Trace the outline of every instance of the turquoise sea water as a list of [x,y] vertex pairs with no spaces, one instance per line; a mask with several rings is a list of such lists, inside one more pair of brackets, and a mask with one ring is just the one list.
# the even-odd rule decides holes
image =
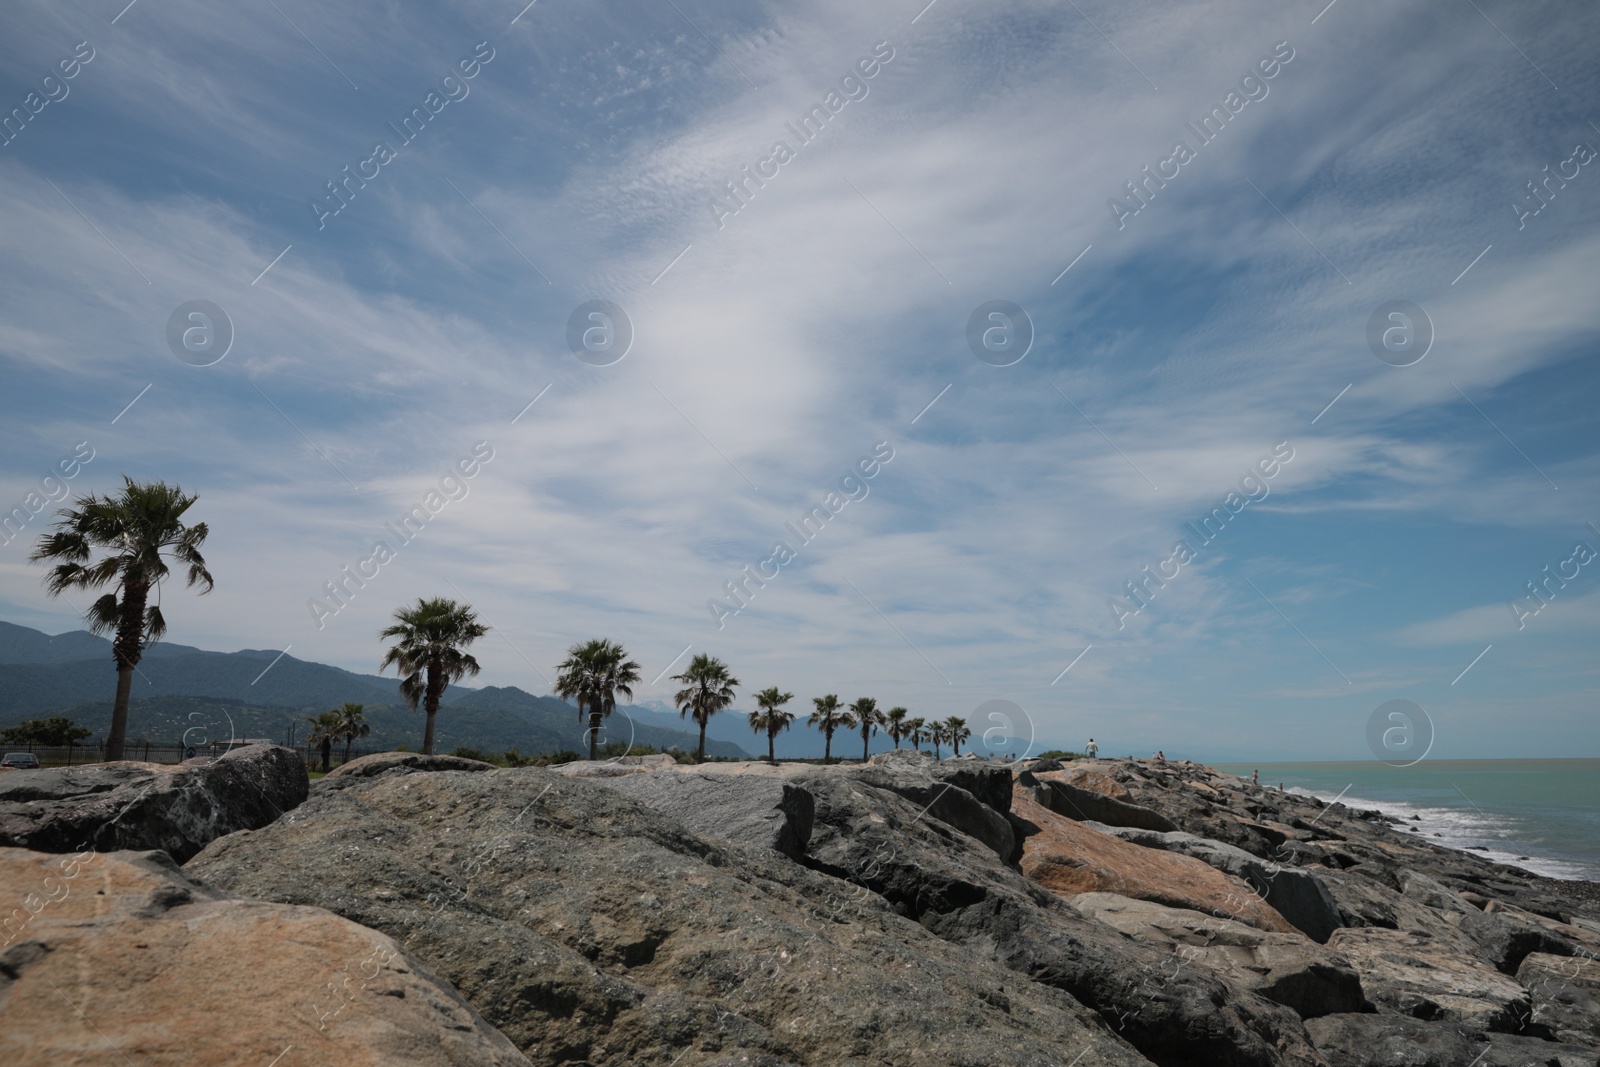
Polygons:
[[1476,851],[1489,858],[1549,876],[1600,880],[1600,759],[1425,760],[1411,767],[1395,767],[1379,762],[1215,764],[1214,768],[1247,778],[1258,769],[1261,782],[1331,801],[1342,794],[1341,802],[1357,808],[1376,808],[1401,818],[1404,826],[1438,844]]

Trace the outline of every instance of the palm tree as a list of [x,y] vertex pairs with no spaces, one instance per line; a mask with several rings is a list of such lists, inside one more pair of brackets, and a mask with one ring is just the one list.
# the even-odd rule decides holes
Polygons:
[[313,726],[306,739],[308,747],[320,744],[321,771],[326,774],[331,768],[331,748],[333,741],[341,735],[341,728],[343,721],[339,710],[325,711],[318,715],[304,717]]
[[861,730],[863,741],[863,763],[867,762],[871,733],[885,721],[884,714],[877,707],[875,699],[863,696],[849,706],[850,717],[849,725]]
[[896,749],[900,748],[900,740],[909,736],[909,728],[907,724],[908,709],[901,707],[893,707],[884,716],[884,732],[892,738]]
[[936,759],[941,759],[940,747],[947,739],[947,725],[942,722],[934,722],[928,726],[928,738],[934,747]]
[[426,715],[422,754],[433,755],[435,719],[442,696],[448,685],[479,673],[480,667],[474,657],[465,651],[465,647],[488,633],[490,628],[479,622],[471,606],[436,597],[429,599],[419,598],[415,605],[396,609],[394,615],[395,623],[379,633],[382,639],[399,639],[386,652],[380,666],[380,673],[393,664],[401,675],[400,692],[415,713],[420,700]]
[[971,737],[971,730],[967,727],[965,719],[955,716],[950,716],[944,722],[946,730],[945,736],[952,746],[954,756],[959,756],[961,743]]
[[776,734],[791,727],[795,718],[795,713],[781,710],[782,705],[794,698],[792,693],[782,692],[776,687],[770,687],[755,694],[759,711],[749,713],[749,720],[752,730],[757,733],[766,732],[769,743],[769,763],[776,765],[774,748]]
[[726,664],[707,653],[701,653],[693,658],[683,673],[672,676],[672,680],[685,683],[685,687],[675,695],[675,703],[680,711],[680,718],[690,714],[699,727],[699,743],[697,751],[697,762],[705,762],[705,734],[710,717],[730,706],[734,698],[734,687],[741,684],[737,678],[732,677]]
[[849,725],[849,716],[843,711],[837,695],[830,694],[822,697],[812,698],[815,710],[808,718],[808,725],[816,726],[823,732],[825,739],[825,749],[824,764],[831,761],[831,742],[833,734],[841,727]]
[[631,660],[622,646],[607,639],[592,639],[570,646],[566,660],[559,664],[555,692],[560,698],[576,700],[581,722],[587,709],[590,760],[598,759],[599,738],[603,720],[615,710],[617,692],[632,700],[633,686],[639,682],[639,664]]
[[347,702],[335,711],[339,723],[338,734],[344,741],[343,763],[349,763],[351,746],[355,739],[368,736],[371,732],[371,727],[364,717],[364,705],[357,703]]
[[[118,678],[111,724],[106,743],[106,761],[123,760],[132,677],[147,645],[161,639],[167,628],[159,603],[160,584],[170,574],[163,550],[187,569],[187,585],[203,585],[202,594],[212,591],[214,581],[199,550],[209,531],[205,522],[186,526],[182,517],[198,498],[164,482],[138,483],[124,475],[125,487],[118,496],[87,494],[76,499],[72,508],[61,509],[53,531],[41,537],[30,557],[30,562],[56,562],[44,583],[53,597],[72,589],[98,589],[112,584],[116,590],[96,599],[84,615],[91,633],[114,634],[112,650]],[[89,562],[96,547],[109,551],[99,562]],[[149,604],[151,591],[156,592],[156,604]]]
[[906,736],[910,741],[916,751],[920,752],[920,744],[928,739],[928,734],[926,728],[927,724],[924,718],[919,717],[908,720],[904,725],[906,730]]

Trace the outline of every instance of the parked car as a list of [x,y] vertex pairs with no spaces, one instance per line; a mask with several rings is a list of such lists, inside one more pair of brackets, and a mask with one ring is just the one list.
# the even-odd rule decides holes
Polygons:
[[11,769],[32,769],[40,767],[40,762],[36,755],[26,752],[13,752],[5,754],[4,759],[0,761],[0,767]]

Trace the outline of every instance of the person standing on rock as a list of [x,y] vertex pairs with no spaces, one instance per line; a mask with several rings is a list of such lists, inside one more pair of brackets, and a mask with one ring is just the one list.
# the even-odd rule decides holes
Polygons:
[[1252,785],[1259,787],[1259,783],[1258,770],[1252,770]]
[[1095,741],[1091,736],[1085,748],[1085,752],[1088,758],[1095,759],[1098,755],[1099,747]]

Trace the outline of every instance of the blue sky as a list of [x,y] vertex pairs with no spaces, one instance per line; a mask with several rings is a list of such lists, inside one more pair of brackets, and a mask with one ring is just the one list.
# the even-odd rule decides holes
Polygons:
[[[493,627],[480,682],[542,691],[570,642],[602,634],[625,642],[652,680],[687,647],[725,657],[749,687],[865,695],[938,717],[1014,700],[1040,740],[1209,759],[1368,758],[1366,722],[1385,700],[1415,700],[1432,719],[1437,757],[1599,755],[1600,565],[1584,566],[1522,630],[1507,603],[1584,541],[1600,551],[1596,426],[1600,162],[1568,162],[1600,147],[1600,9],[1569,2],[1073,4],[628,4],[558,1],[335,6],[276,0],[237,4],[13,3],[0,53],[0,105],[62,90],[0,152],[0,404],[7,430],[0,490],[8,510],[81,440],[95,452],[68,487],[104,491],[124,472],[200,492],[215,593],[165,592],[172,640],[218,649],[267,648],[370,672],[387,614],[416,595],[464,595]],[[894,458],[720,630],[709,605],[881,441]],[[481,440],[494,457],[321,628],[308,605]],[[1110,604],[1283,441],[1293,451],[1266,489],[1120,628]],[[0,550],[0,613],[54,633],[76,626],[73,609],[46,597],[24,554],[49,513]],[[1020,363],[993,367],[967,348],[967,317],[991,299],[1025,308],[1036,337]],[[620,304],[636,336],[621,362],[594,367],[567,348],[567,318],[591,299]],[[1436,336],[1421,362],[1392,367],[1368,349],[1368,318],[1396,299],[1422,306]],[[167,347],[168,317],[194,299],[222,307],[236,336],[219,363],[192,367]],[[1182,137],[1194,156],[1123,225],[1109,203]],[[322,229],[310,201],[383,140],[396,152]],[[808,145],[788,130],[876,49],[881,61]],[[794,152],[735,215],[711,205],[779,140]],[[452,95],[408,145],[389,129],[433,92]],[[1216,107],[1238,113],[1205,145],[1186,128]],[[69,81],[39,85],[86,40],[94,52]],[[1293,56],[1230,105],[1243,77],[1275,54]],[[1565,168],[1537,216],[1525,184]],[[442,82],[478,49],[472,78]],[[671,697],[666,678],[638,696]]]

